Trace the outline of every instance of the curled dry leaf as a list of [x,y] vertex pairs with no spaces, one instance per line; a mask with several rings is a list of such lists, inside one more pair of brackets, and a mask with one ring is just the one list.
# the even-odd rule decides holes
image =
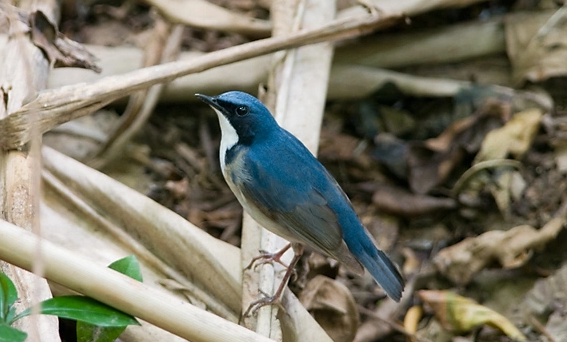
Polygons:
[[502,159],[506,157],[510,154],[518,160],[525,154],[532,144],[533,140],[538,132],[543,113],[540,109],[533,108],[517,113],[502,128],[495,129],[488,133],[483,141],[479,152],[475,158],[475,164],[482,161],[497,159]]
[[545,226],[538,230],[528,225],[517,226],[507,231],[490,231],[474,238],[468,238],[455,245],[445,248],[436,255],[433,261],[437,269],[445,276],[456,284],[466,284],[479,272],[494,261],[498,262],[505,268],[516,268],[525,264],[530,257],[533,249],[541,247],[549,241],[554,239],[563,228],[566,221],[563,217],[557,217],[550,220]]
[[359,325],[359,316],[355,300],[347,287],[343,284],[335,280],[324,276],[318,275],[310,281],[302,292],[299,299],[306,309],[310,311],[317,321],[335,342],[349,342],[353,340]]
[[422,290],[418,292],[418,297],[422,300],[433,310],[436,317],[445,329],[458,333],[462,333],[467,332],[480,325],[486,324],[498,329],[514,340],[522,341],[526,341],[526,337],[504,316],[472,300],[447,291]]
[[42,50],[47,56],[50,62],[56,67],[75,67],[87,69],[97,72],[97,73],[102,71],[95,63],[96,58],[80,44],[69,39],[59,32],[55,24],[51,23],[49,19],[40,10],[29,14],[29,22],[31,37],[34,44]]

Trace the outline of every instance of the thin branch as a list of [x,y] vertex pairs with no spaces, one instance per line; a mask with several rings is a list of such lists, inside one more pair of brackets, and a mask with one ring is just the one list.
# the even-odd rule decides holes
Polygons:
[[[210,53],[187,61],[179,61],[145,68],[122,75],[106,77],[90,84],[80,84],[42,92],[32,101],[8,117],[0,121],[0,145],[5,149],[16,149],[31,139],[31,126],[36,125],[38,133],[43,133],[60,124],[91,113],[109,103],[117,99],[160,83],[170,82],[179,77],[276,51],[308,44],[350,38],[372,31],[390,24],[399,17],[372,15],[356,18],[339,19],[321,28],[303,31],[292,35],[264,39]],[[36,112],[42,115],[29,115]]]

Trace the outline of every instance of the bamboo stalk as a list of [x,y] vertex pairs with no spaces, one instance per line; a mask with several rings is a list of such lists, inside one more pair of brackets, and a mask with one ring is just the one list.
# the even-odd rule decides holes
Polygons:
[[[0,218],[18,226],[17,230],[27,234],[32,231],[36,234],[40,234],[39,216],[40,182],[40,163],[41,135],[37,135],[35,124],[27,127],[30,132],[30,139],[20,150],[0,151]],[[50,62],[45,54],[38,48],[13,7],[7,5],[6,13],[10,26],[11,35],[0,57],[0,119],[7,120],[27,101],[35,96],[37,92],[45,88],[50,68]],[[0,261],[0,268],[14,283],[17,289],[19,299],[16,304],[16,310],[19,311],[52,296],[46,280],[39,277],[43,274],[43,260],[39,257],[42,249],[42,245],[34,244],[31,250],[31,260],[33,261],[27,269],[35,274],[30,273]],[[14,327],[27,333],[29,340],[52,342],[60,341],[56,316],[35,316],[15,322]],[[30,23],[48,26],[56,20],[58,8],[56,2],[51,0],[23,2],[19,5],[33,13],[29,18]],[[33,29],[36,35],[38,29]]]
[[[269,339],[180,300],[162,291],[157,290],[101,265],[94,263],[53,244],[4,220],[0,220],[0,259],[28,270],[33,267],[36,245],[41,242],[46,278],[119,309],[194,342],[233,341],[273,341]],[[15,250],[12,245],[14,241],[18,241],[19,247]]]

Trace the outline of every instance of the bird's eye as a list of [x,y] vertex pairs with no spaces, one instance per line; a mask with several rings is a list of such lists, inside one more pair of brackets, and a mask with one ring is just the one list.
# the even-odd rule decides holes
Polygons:
[[249,110],[249,108],[245,106],[240,106],[236,108],[236,114],[240,116],[244,116],[244,115],[248,114]]

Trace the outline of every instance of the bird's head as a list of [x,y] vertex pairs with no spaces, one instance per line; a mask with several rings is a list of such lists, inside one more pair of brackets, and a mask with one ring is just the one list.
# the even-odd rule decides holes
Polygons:
[[230,143],[228,147],[237,143],[245,145],[249,145],[257,139],[261,139],[267,137],[271,131],[279,127],[268,109],[255,97],[246,93],[238,91],[231,91],[212,97],[200,94],[195,94],[198,98],[212,107],[218,115],[222,133],[223,139]]

